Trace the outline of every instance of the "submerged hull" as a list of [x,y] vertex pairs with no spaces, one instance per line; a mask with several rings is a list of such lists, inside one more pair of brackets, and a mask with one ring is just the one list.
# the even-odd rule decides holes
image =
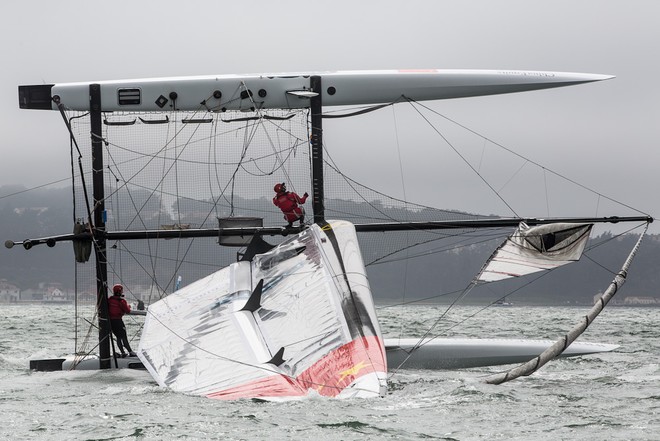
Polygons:
[[[525,362],[537,356],[555,342],[548,340],[499,339],[475,339],[455,338],[435,339],[417,349],[412,356],[408,357],[409,352],[420,340],[413,338],[391,339],[384,339],[387,358],[387,370],[408,369],[442,370],[504,365]],[[30,367],[34,370],[46,371],[67,370],[87,370],[100,369],[98,356],[89,356],[82,360],[71,357],[43,360],[33,360]],[[560,357],[573,357],[613,351],[619,347],[618,345],[586,342],[574,342]],[[145,369],[142,363],[136,357],[118,358],[118,368]],[[112,368],[116,368],[113,361]]]
[[262,75],[227,75],[123,80],[27,86],[19,86],[19,104],[21,108],[58,110],[52,98],[57,96],[66,109],[90,111],[89,86],[94,83],[100,85],[101,111],[168,111],[177,110],[221,112],[227,110],[288,109],[307,108],[310,104],[310,76],[320,76],[322,81],[321,94],[323,106],[369,105],[409,99],[417,101],[436,100],[521,92],[567,86],[608,79],[613,76],[592,74],[536,71],[427,69],[420,70],[353,71]]
[[322,227],[313,225],[267,253],[256,255],[252,261],[237,262],[174,293],[149,307],[137,354],[146,368],[160,385],[180,392],[220,399],[259,398],[276,400],[301,398],[312,394],[334,397],[371,397],[384,395],[386,388],[386,370],[385,351],[354,229],[349,222],[337,221]]
[[[419,339],[407,338],[403,339],[386,339],[387,360],[389,369],[454,369],[502,365],[526,362],[537,356],[555,342],[548,340],[483,339],[471,339],[449,338],[431,340],[418,348],[409,356],[411,349],[419,343]],[[611,351],[617,348],[617,345],[585,342],[574,342],[559,357],[571,357]]]

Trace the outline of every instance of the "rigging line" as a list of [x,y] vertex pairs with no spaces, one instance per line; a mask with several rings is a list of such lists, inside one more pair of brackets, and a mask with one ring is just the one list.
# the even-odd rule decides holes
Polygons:
[[[380,213],[383,217],[385,219],[393,221],[398,221],[381,210],[374,204],[366,199],[355,187],[356,182],[352,180],[347,178],[338,168],[334,162],[324,142],[324,151],[328,161],[323,162],[336,171],[339,176],[341,176],[351,189],[355,192],[358,197],[370,207],[378,213]],[[431,232],[429,230],[428,234],[442,234],[435,231]],[[391,199],[398,201],[396,198],[390,198],[389,196],[385,196]],[[381,194],[383,193],[375,192]],[[424,230],[420,228],[419,230]],[[406,202],[404,201],[400,201],[401,202]]]
[[[256,164],[257,160],[265,159],[272,155],[278,158],[279,153],[276,149],[274,153],[265,155],[255,158],[251,158],[247,160],[243,157],[236,163],[237,167],[236,171],[234,173],[234,177],[239,168],[243,169],[247,174],[254,175],[250,172],[242,164],[254,162]],[[225,196],[226,190],[233,181],[231,179],[226,186],[222,190],[220,195],[216,198],[214,198],[214,205],[219,201],[220,197],[224,198],[231,208],[233,207],[233,201],[231,201]],[[253,120],[246,122],[245,130],[247,133],[247,127],[250,126],[254,128],[256,134],[256,125],[259,123],[252,123]],[[284,131],[289,134],[294,138],[302,142],[298,137],[294,135],[289,131]],[[289,157],[293,149],[301,144],[296,144],[295,146],[289,149],[290,153],[286,156]],[[267,120],[280,129],[283,127],[279,124],[276,124],[272,121]],[[277,159],[282,163],[282,167],[284,167],[284,164],[281,159]],[[228,165],[231,163],[223,163],[224,165]],[[220,188],[220,184],[218,180],[218,184]],[[217,170],[215,175],[218,175]],[[233,208],[232,211],[233,214]]]
[[[171,274],[166,286],[168,287],[175,284],[175,282],[177,275],[180,271],[183,264],[187,262],[186,259],[192,248],[195,242],[194,238],[188,243],[182,255],[179,255],[180,251],[181,238],[177,242],[177,255],[176,266],[174,270]],[[212,205],[210,210],[202,221],[202,226],[205,224],[215,210],[217,213],[217,200],[215,200]],[[176,194],[177,200],[185,199],[194,200],[194,199]],[[217,118],[212,114],[212,119],[216,121],[215,125],[217,129]],[[186,142],[186,146],[188,146],[193,142]],[[191,138],[199,127],[197,127]],[[176,158],[175,160],[179,160],[181,158]],[[224,195],[224,190],[221,194]]]
[[[155,153],[151,154],[128,148],[117,144],[113,144],[112,142],[106,141],[111,145],[126,151],[132,153],[145,157],[152,157],[157,155],[162,152],[168,153],[169,151],[174,150],[174,147],[169,147],[169,142],[161,149]],[[203,142],[210,138],[220,136],[227,135],[233,132],[243,131],[239,128],[221,132],[217,135],[205,137],[201,137],[193,141],[190,141],[189,144],[191,145]],[[181,159],[182,162],[198,163],[199,161],[190,160],[186,159]],[[168,121],[168,134],[169,132],[169,127],[175,122],[171,121]],[[198,112],[195,112],[191,115],[194,117]],[[220,118],[214,115],[212,115],[216,118]],[[181,132],[185,129],[182,127]],[[119,130],[122,128],[116,128]]]
[[479,172],[481,171],[481,167],[483,163],[484,156],[485,156],[487,141],[483,139],[483,143],[481,155],[479,161],[478,167],[477,168]]
[[[160,256],[160,241],[155,241],[153,253],[151,246],[151,241],[148,241],[147,248],[150,254],[148,261],[151,265],[151,273],[155,282],[157,276],[158,261],[163,259]],[[157,194],[159,200],[158,221],[158,225],[162,225],[164,206],[164,189],[161,181],[157,185],[157,187],[151,190],[153,194]],[[162,166],[161,170],[162,176],[166,176],[168,156],[170,152],[168,141],[165,145],[165,150],[162,150]],[[170,133],[173,127],[174,136],[177,136],[176,123],[172,124],[166,114],[167,120],[167,124],[165,132],[165,140],[170,140]],[[154,293],[154,287],[156,287],[157,297],[162,298],[163,287],[158,286],[157,282],[150,283],[149,300],[151,300]],[[198,112],[195,112],[191,115],[194,117]],[[177,119],[175,114],[173,119]],[[177,195],[172,195],[177,197]]]
[[[151,198],[156,192],[156,190],[152,190],[151,195],[145,201],[141,208],[138,209],[129,187],[125,184],[121,186],[127,189],[129,197],[133,205],[136,210],[136,214],[133,219],[129,223],[129,227],[137,218],[141,222],[144,228],[146,228],[146,225],[140,214],[143,207],[144,208]],[[147,246],[149,250],[151,258],[150,261],[152,267],[153,279],[155,281],[156,273],[156,269],[158,257],[157,252],[153,253],[151,250],[151,241],[147,241]],[[158,185],[162,189],[162,183],[165,177],[169,173],[169,169],[167,173],[163,173],[163,177]],[[114,162],[112,163],[117,164],[108,148],[107,153],[109,157]],[[120,170],[121,169],[117,168],[118,174],[122,175]],[[135,178],[139,172],[138,171],[131,179]],[[156,243],[156,251],[159,245],[157,240]],[[168,141],[165,145],[167,146],[172,141]],[[140,170],[144,170],[146,168],[146,164],[145,166]],[[117,193],[118,189],[114,193],[113,191],[113,195]],[[183,154],[183,150],[179,153],[179,154]],[[168,123],[168,132],[170,127]],[[163,159],[166,160],[165,156]],[[129,181],[124,181],[127,183]],[[176,149],[175,152],[176,155]]]
[[[217,268],[217,263],[210,263],[203,261],[189,260],[185,260],[185,263],[196,266],[201,267]],[[133,256],[149,257],[149,254],[147,253],[136,251],[132,251],[125,247],[119,247],[114,251],[119,252],[127,253]],[[179,259],[164,257],[160,257],[160,261],[171,262],[177,262]]]
[[[516,177],[529,162],[530,161],[524,161],[522,164],[510,177],[499,189],[498,192],[502,192],[507,185]],[[547,189],[546,192],[547,194]]]
[[[182,195],[181,198],[183,200],[193,201],[197,203],[204,204],[208,204],[213,206],[218,202],[211,202],[207,200],[201,200],[193,198],[188,196]],[[254,208],[250,207],[245,207],[241,206],[240,208],[245,211],[260,213],[272,213],[268,210],[258,210]],[[130,183],[131,186],[151,191],[152,192],[156,192],[153,188],[133,183]],[[175,193],[166,192],[162,193],[169,196],[175,196]],[[214,210],[211,208],[211,212]],[[210,216],[210,212],[207,217]],[[229,205],[226,206],[229,208]]]
[[[463,292],[463,294],[453,302],[425,334],[411,349],[404,361],[397,366],[396,371],[398,371],[419,347],[426,345],[436,338],[440,337],[440,335],[446,335],[447,332],[473,318],[494,304],[497,301],[495,301],[458,321],[453,323],[452,325],[433,335],[425,341],[423,341],[428,335],[447,314],[452,307],[461,299],[465,297],[466,291],[470,291],[478,285],[471,283]],[[525,284],[505,295],[502,298],[509,296],[535,282],[539,279],[548,275],[548,274],[554,270],[549,270],[539,275]],[[455,291],[449,294],[455,293],[460,291]]]
[[81,175],[81,182],[85,199],[85,203],[87,211],[89,225],[93,225],[91,208],[89,204],[89,198],[86,183],[83,174],[82,158],[82,154],[79,147],[73,132],[71,125],[71,121],[75,118],[81,118],[84,114],[79,116],[68,119],[67,118],[64,105],[60,101],[59,97],[53,99],[55,103],[56,103],[61,116],[63,119],[68,131],[70,135],[70,140],[75,146],[78,153],[78,163]]
[[[123,182],[121,188],[125,188],[127,194],[136,213],[131,220],[127,224],[126,228],[130,228],[133,224],[134,221],[139,220],[143,228],[147,229],[147,226],[140,214],[142,210],[146,205],[151,197],[155,193],[152,193],[144,204],[139,208],[128,185],[126,185],[126,181],[123,177],[121,170],[117,166],[117,164],[112,153],[108,150],[106,153],[108,158],[112,163],[113,166],[115,166],[117,173]],[[114,198],[118,193],[120,189],[119,185],[117,185],[110,195],[104,198],[106,201],[110,200],[111,202]],[[108,170],[111,170],[108,164]],[[112,173],[113,175],[117,176],[116,174]]]
[[[188,144],[187,143],[183,145],[183,149],[177,153],[175,151],[175,157],[171,159],[172,163],[163,174],[162,178],[155,184],[162,190],[163,183],[172,170],[172,169],[176,167],[176,163],[181,155],[182,155]],[[124,183],[121,188],[127,187],[128,182],[129,183],[144,171],[147,167],[156,157],[149,160],[142,168],[135,173],[127,180],[122,176]],[[152,190],[150,197],[146,199],[140,208],[135,207],[137,211],[137,215],[129,222],[128,226],[132,225],[135,220],[139,218],[139,214],[142,210],[149,202],[154,194],[156,194],[157,190]],[[182,129],[175,132],[173,138],[166,142],[164,147],[159,151],[165,150],[163,149],[172,142],[176,142],[178,135]],[[178,197],[178,189],[176,193],[170,195]],[[115,195],[113,193],[107,197]],[[196,111],[193,115],[197,113]]]
[[[119,229],[121,212],[117,198],[112,198],[111,203],[114,208],[115,215],[113,217],[116,229]],[[113,253],[113,258],[115,259],[119,258],[119,268],[120,272],[119,279],[122,280],[122,275],[123,273],[121,263],[122,265],[121,254],[117,253]],[[115,178],[115,183],[114,181],[115,189],[119,185],[119,181],[118,177],[114,174],[108,165],[108,169]],[[108,260],[106,254],[106,261]]]
[[380,306],[376,308],[378,310],[409,305],[423,302],[429,300],[440,298],[459,293],[463,291],[463,289],[459,289],[453,291],[442,293],[427,297],[417,299],[409,300],[403,303],[397,303],[385,305]]
[[[174,165],[174,174],[176,194],[176,208],[177,222],[180,226],[181,222],[180,192],[179,174],[178,171],[179,167],[179,163],[176,159],[173,163]],[[175,149],[175,157],[180,157],[189,144],[190,141],[200,128],[200,124],[196,124],[193,131],[188,138],[188,142],[183,143],[180,154],[176,154],[178,147],[178,143],[179,137],[177,136],[174,143]],[[176,258],[179,259],[180,255],[180,250],[181,240],[176,240]],[[175,272],[171,276],[170,283],[173,283],[176,277]],[[181,263],[177,267],[177,272],[180,267]],[[177,123],[175,120],[175,128]]]
[[[557,267],[540,273],[526,283],[502,296],[501,298],[514,295],[517,292],[535,283],[540,279],[547,276],[560,267]],[[442,335],[445,335],[447,332],[460,325],[479,314],[489,307],[495,302],[485,306],[474,313],[455,323],[447,328],[443,329],[441,333],[437,333],[432,339],[428,340],[429,341]],[[584,255],[586,257],[591,261],[595,263],[586,253],[608,242],[626,234],[633,230],[649,224],[647,223],[643,223],[620,234],[607,241],[595,245],[587,250]],[[614,274],[616,273],[605,268],[608,273]],[[482,285],[485,286],[493,282]]]
[[233,172],[229,182],[231,186],[230,197],[230,204],[231,208],[230,213],[230,217],[234,217],[234,198],[235,192],[236,176],[242,167],[242,162],[247,154],[248,148],[252,140],[256,134],[257,127],[256,129],[257,124],[254,124],[250,130],[248,130],[250,125],[246,121],[246,125],[243,138],[243,145],[239,162]]
[[[284,168],[290,157],[295,154],[298,147],[302,145],[304,141],[298,138],[291,133],[291,130],[284,130],[281,123],[276,123],[271,120],[264,120],[274,126],[277,133],[282,130],[292,138],[300,142],[295,142],[292,146],[288,146],[284,149],[281,148],[281,142],[276,143],[271,136],[265,125],[261,121],[261,125],[264,129],[264,133],[272,149],[272,153],[270,154],[255,158],[252,158],[248,161],[243,161],[243,163],[248,162],[252,162],[255,168],[263,174],[258,175],[247,170],[243,164],[242,168],[246,173],[252,176],[265,176],[272,175],[276,170],[283,169],[286,177],[291,181],[291,178]],[[261,170],[257,162],[257,160],[269,158],[272,154],[276,159],[271,171],[267,172]],[[282,152],[288,152],[283,160],[280,156]],[[291,187],[294,191],[297,191],[292,182]],[[279,162],[279,166],[275,165]],[[280,139],[278,135],[277,139]]]
[[[166,290],[161,286],[160,286],[156,277],[155,271],[149,272],[145,266],[135,257],[134,253],[127,249],[124,250],[134,261],[150,279],[153,285],[155,285],[159,288],[164,292]],[[109,266],[113,273],[113,274],[117,274],[114,266],[110,262]],[[153,261],[149,262],[153,265]],[[121,276],[120,279],[121,281]]]
[[[492,235],[488,236],[484,234],[485,238],[479,241],[464,243],[476,237],[469,235],[465,236],[461,241],[437,249],[433,249],[409,256],[387,260],[383,260],[403,250],[402,249],[396,250],[372,261],[364,266],[367,266],[391,263],[406,259],[412,259],[420,257],[426,257],[430,255],[452,251],[459,250],[466,247],[489,242],[502,237],[502,232],[495,228]],[[445,239],[451,237],[461,237],[462,233],[458,235],[448,235],[445,237],[434,238],[414,244],[410,245],[410,248],[420,245],[422,245]]]
[[[58,184],[70,180],[72,177],[66,177],[58,180],[43,184],[38,185],[33,187],[20,190],[0,196],[0,200],[11,197],[15,196],[42,188],[48,187],[52,185]],[[71,176],[74,176],[73,172]]]
[[[330,208],[325,211],[327,212],[341,215],[342,217],[360,220],[387,221],[392,221],[399,222],[399,220],[389,216],[378,217],[373,215],[365,214],[356,215],[354,211],[349,211],[343,210],[336,208]],[[492,217],[484,216],[478,216],[466,213],[455,212],[453,218],[457,218],[459,220],[464,220],[466,217],[476,219],[493,219]],[[447,215],[447,212],[440,210],[436,210],[443,214]],[[459,218],[457,216],[463,213],[463,217]],[[437,219],[437,214],[432,217]],[[429,230],[429,235],[431,232]]]
[[[264,176],[271,175],[277,170],[282,169],[286,178],[291,182],[291,186],[294,191],[296,190],[290,175],[286,172],[285,165],[288,160],[295,152],[295,149],[301,144],[297,144],[288,149],[287,155],[284,159],[280,157],[280,152],[277,148],[275,143],[269,132],[266,128],[264,121],[270,123],[275,126],[275,130],[278,130],[282,128],[281,124],[275,124],[273,121],[260,118],[258,125],[264,129],[264,133],[273,151],[273,155],[277,158],[275,164],[279,162],[280,166],[274,165],[270,172],[265,172],[261,171],[256,161],[251,161],[258,170],[262,172],[262,175],[258,175],[247,170],[243,164],[247,161],[241,161],[240,167],[249,175],[254,176]],[[253,137],[256,135],[256,130],[257,126],[255,125]],[[246,149],[246,155],[247,153],[247,147]],[[261,157],[265,158],[266,156]]]
[[[426,340],[429,335],[433,330],[440,323],[453,307],[478,285],[476,279],[471,282],[455,300],[448,306],[444,312],[424,334],[412,348],[404,360],[397,366],[397,370],[401,368],[417,349],[440,335],[439,333]],[[551,272],[557,268],[553,268],[543,273],[528,283],[519,288],[519,290]],[[461,323],[464,323],[468,318],[456,323],[443,331],[446,332]],[[470,318],[487,308],[489,305],[474,313]]]
[[400,98],[399,100],[389,103],[377,105],[365,108],[361,110],[356,111],[349,113],[342,114],[336,115],[328,113],[322,115],[322,118],[327,119],[341,118],[357,116],[376,111],[388,106],[392,106],[398,102],[402,100]]
[[75,179],[75,173],[74,146],[73,139],[74,138],[70,137],[70,157],[71,175],[70,180],[71,178],[72,194],[72,204],[73,208],[72,213],[73,220],[74,226],[77,220],[76,202]]
[[474,167],[458,150],[439,130],[436,126],[432,124],[430,120],[421,112],[419,110],[414,104],[418,103],[410,98],[409,102],[411,106],[427,123],[464,162],[482,181],[509,209],[516,217],[520,217],[517,213],[511,206],[495,189]]
[[[274,163],[280,163],[279,167],[274,165],[272,171],[263,171],[259,166],[256,161],[252,158],[244,162],[253,162],[254,167],[261,173],[254,173],[246,169],[246,168],[243,164],[242,168],[248,175],[256,177],[260,177],[273,175],[277,171],[284,168],[286,164],[289,160],[295,153],[296,148],[300,145],[296,145],[288,149],[288,151],[283,161],[277,161]],[[292,185],[292,190],[297,191],[294,185]],[[284,172],[285,176],[289,177],[288,173]]]
[[[473,130],[442,114],[419,102],[413,100],[409,100],[431,112],[479,137],[487,140],[491,143],[500,148],[522,159],[527,161],[540,168],[545,168],[537,162],[531,160],[495,141]],[[609,197],[590,188],[576,181],[550,169],[546,169],[551,173],[594,194],[644,215],[650,216],[650,215],[640,210],[636,209],[631,206]]]
[[[234,201],[236,177],[237,173],[242,167],[242,161],[244,160],[249,145],[256,134],[258,124],[260,124],[260,121],[256,121],[254,125],[250,125],[250,121],[245,121],[245,128],[243,132],[243,147],[239,161],[230,179],[231,188],[230,197],[230,217],[234,217]],[[242,88],[249,98],[253,105],[255,104],[251,93],[244,81],[241,81],[240,85],[237,90]],[[261,113],[257,106],[252,107],[256,110],[256,114],[260,115]],[[249,131],[250,126],[252,126],[252,130]]]
[[[207,161],[209,166],[208,179],[209,193],[212,201],[217,201],[222,194],[218,195],[218,199],[215,199],[213,177],[215,177],[215,183],[219,190],[221,187],[219,167],[217,163],[218,145],[218,118],[214,118],[213,123],[213,136],[211,136],[209,140]],[[215,215],[218,219],[220,216],[217,204],[213,204],[213,208],[215,212]],[[211,161],[212,157],[214,161]]]
[[[266,129],[265,134],[271,148],[276,159],[272,171],[268,174],[272,175],[276,170],[282,170],[285,177],[290,183],[290,187],[294,192],[298,191],[295,186],[294,182],[286,168],[286,165],[289,159],[295,152],[299,146],[303,145],[303,141],[292,135],[292,130],[284,131],[289,135],[300,142],[287,149],[289,150],[285,158],[280,155],[281,150],[276,149],[276,145],[269,133]],[[277,131],[283,128],[281,124],[275,126]],[[279,162],[280,166],[276,166]],[[247,171],[243,166],[243,170]],[[275,122],[269,121],[273,124]],[[276,144],[280,145],[280,143]]]
[[[275,131],[277,135],[277,139],[280,140],[279,133],[282,130],[296,140],[292,146],[287,146],[286,150],[281,148],[281,142],[276,143],[271,136],[270,132],[264,128],[265,135],[272,149],[273,154],[276,158],[276,162],[279,161],[281,166],[273,165],[272,170],[266,175],[272,175],[276,170],[283,169],[285,164],[296,151],[299,146],[303,145],[303,141],[292,135],[291,130],[283,130],[282,123],[277,124],[273,121],[267,119],[266,122],[270,122],[275,127]],[[280,157],[280,151],[288,151],[285,160]],[[297,191],[292,181],[291,187],[295,191]],[[254,166],[261,171],[255,161]],[[290,176],[285,172],[285,176],[290,180]],[[252,174],[244,168],[243,167],[246,172]]]
[[546,212],[548,217],[550,216],[549,199],[548,192],[547,175],[546,170],[547,169],[543,168],[543,175],[545,191],[545,192]]
[[600,267],[610,274],[616,274],[616,270],[611,270],[595,260],[590,256],[586,253],[591,251],[610,242],[619,238],[646,224],[647,223],[643,223],[636,226],[629,228],[629,229],[611,237],[601,242],[591,245],[585,252],[584,257],[585,257],[596,265]]
[[[175,272],[172,273],[172,277],[168,285],[174,281],[176,277],[176,273],[179,272],[181,267],[185,261],[185,257],[187,256],[191,249],[194,242],[194,239],[189,243],[183,256],[179,263],[177,265]],[[213,212],[216,205],[214,204],[212,209],[207,213],[205,218],[203,219],[202,224],[205,224]],[[249,142],[245,147],[245,152],[247,151],[247,147],[251,144]],[[234,208],[233,202],[231,208],[232,216]],[[253,133],[256,133],[256,125],[255,123]],[[232,200],[233,198],[233,189],[232,191]],[[232,177],[232,183],[234,180]],[[226,186],[223,193],[226,189]],[[246,130],[247,133],[247,127]]]
[[407,101],[407,98],[402,95],[395,100],[388,103],[373,105],[368,105],[351,107],[354,109],[361,109],[354,112],[348,113],[343,113],[338,115],[334,115],[334,113],[343,112],[347,111],[345,109],[329,110],[323,114],[322,118],[337,118],[350,117],[360,115],[374,111],[379,110],[388,106],[394,106],[395,104]]
[[[158,153],[164,152],[166,153],[173,149],[167,147],[162,149],[155,153],[151,154],[131,149],[109,141],[106,141],[108,145],[124,151],[138,155],[143,158],[160,159],[163,157],[167,158],[167,156],[162,156]],[[203,161],[185,158],[178,158],[179,162],[190,164],[199,164],[206,165],[210,164],[221,165],[236,165],[238,162],[207,161]],[[242,162],[254,162],[262,159],[266,159],[270,156],[275,156],[277,153],[269,153]],[[304,144],[306,140],[298,138],[295,139],[299,142],[291,147],[287,147],[285,150],[290,150],[290,149]],[[118,162],[118,164],[130,163],[136,159],[128,159],[121,162]],[[218,134],[220,135],[206,137],[206,140],[214,139],[224,134]],[[190,145],[195,144],[199,141],[197,141],[187,143]],[[62,180],[54,182],[50,184],[55,184],[64,180],[63,178]]]
[[[285,377],[295,382],[297,381],[296,377],[285,373],[279,369],[273,368],[274,369],[268,368],[262,365],[253,364],[223,356],[214,352],[204,348],[194,342],[188,340],[174,331],[174,330],[161,321],[158,316],[152,313],[151,317],[156,320],[159,324],[172,334],[189,345],[211,356],[224,361],[252,368]],[[306,385],[323,386],[329,388],[339,389],[339,387],[310,381],[311,380],[303,380]]]
[[[404,200],[408,200],[405,183],[403,165],[402,163],[400,141],[397,122],[395,108],[396,107],[392,106],[392,113],[395,135],[400,177]],[[409,265],[410,261],[406,258],[404,268],[402,292],[402,302],[406,302],[407,286]],[[406,244],[404,249],[406,253],[405,257],[409,257],[410,245],[410,232],[405,232]],[[404,205],[404,214],[406,222],[410,220],[409,210],[407,202]],[[404,327],[403,320],[400,324],[399,337],[403,334]]]
[[[96,329],[95,323],[85,320],[89,325],[87,332],[80,347],[76,347],[76,351],[72,365],[69,370],[75,370],[76,366],[83,360],[91,354],[100,344],[98,341],[88,352],[85,348],[89,347],[89,342],[91,335],[92,329]],[[92,319],[92,320],[96,320],[96,312]]]
[[581,335],[598,316],[609,302],[616,294],[626,281],[629,268],[641,245],[643,239],[648,229],[649,223],[647,222],[645,227],[633,248],[630,252],[623,265],[599,300],[583,318],[583,320],[550,347],[533,359],[517,367],[502,373],[492,375],[486,378],[485,382],[489,384],[501,384],[517,378],[521,376],[528,376],[535,372],[547,363],[564,352],[567,347]]
[[324,160],[324,162],[337,172],[340,177],[343,177],[349,186],[357,195],[361,200],[367,204],[377,212],[383,215],[384,219],[395,221],[398,221],[395,219],[376,207],[373,203],[367,200],[355,187],[352,182],[345,178],[345,175],[342,174],[336,166],[326,146],[324,140],[324,147],[323,145],[324,154],[328,159],[328,161]]
[[[342,173],[339,169],[334,160],[326,161],[325,164],[333,170],[339,175],[346,181],[352,183],[356,186],[358,186],[375,193],[379,195],[400,203],[406,203],[413,206],[417,208],[422,208],[442,212],[447,214],[456,215],[457,213],[450,210],[440,209],[433,207],[425,205],[413,203],[390,196],[375,189],[358,182],[357,181]],[[393,219],[390,217],[385,217],[385,219]],[[351,187],[359,194],[352,185]],[[367,203],[366,199],[362,199]]]
[[[181,128],[175,132],[172,138],[167,141],[154,155],[150,155],[140,154],[144,157],[149,159],[146,164],[145,164],[138,170],[128,179],[122,178],[125,184],[120,188],[123,188],[126,184],[130,182],[143,172],[149,164],[159,157],[157,153],[166,152],[170,149],[169,145],[176,140],[180,132],[184,131],[183,124]],[[195,111],[191,113],[193,117],[200,111]],[[157,186],[161,184],[165,177],[165,176],[158,182]],[[106,140],[102,140],[106,143],[107,146],[111,144]],[[133,150],[127,149],[123,149],[127,151],[131,151]],[[168,124],[168,133],[169,131],[170,124]],[[114,195],[111,194],[106,197],[110,197]],[[114,146],[120,147],[114,144],[112,145]]]
[[[330,278],[333,282],[336,290],[350,300],[351,305],[356,314],[354,320],[357,321],[357,330],[362,341],[363,348],[372,367],[376,370],[376,364],[373,360],[368,349],[364,344],[364,340],[367,336],[365,333],[365,323],[359,313],[360,309],[353,290],[351,281],[349,281],[341,252],[338,247],[337,239],[331,226],[325,220],[319,227],[323,229],[329,226],[330,228],[325,231],[325,235],[329,240],[332,249],[339,264],[339,271],[335,270],[333,265],[328,265],[327,271],[331,274]],[[325,258],[325,262],[332,262],[323,246],[318,248],[319,253]],[[315,230],[311,229],[311,234],[313,234],[316,240],[320,242],[323,238]],[[342,280],[345,285],[345,289],[339,285]],[[370,321],[372,320],[371,316],[367,315]]]
[[434,339],[433,335],[430,339],[426,340],[431,332],[443,319],[453,307],[455,305],[467,295],[476,285],[472,281],[462,292],[446,309],[429,329],[421,336],[401,363],[396,367],[395,371],[398,371],[408,360],[416,350],[424,344],[429,342]]

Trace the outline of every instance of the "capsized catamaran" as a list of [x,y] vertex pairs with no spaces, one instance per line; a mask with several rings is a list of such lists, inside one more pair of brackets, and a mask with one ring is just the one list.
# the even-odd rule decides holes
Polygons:
[[[113,358],[111,332],[107,318],[108,268],[116,280],[137,285],[136,269],[145,269],[161,300],[149,303],[138,352],[139,359],[159,384],[182,392],[223,399],[244,398],[294,399],[313,394],[342,397],[384,395],[388,367],[447,368],[511,363],[535,356],[551,343],[439,340],[429,333],[413,344],[407,339],[383,340],[357,236],[377,232],[459,231],[519,227],[486,264],[473,285],[552,268],[579,259],[592,224],[606,222],[651,222],[649,215],[550,219],[480,216],[445,211],[438,219],[410,219],[413,213],[406,209],[406,219],[393,219],[382,206],[368,222],[329,221],[324,173],[338,171],[324,156],[323,128],[324,106],[382,105],[355,111],[354,116],[395,102],[415,102],[529,91],[606,80],[611,76],[548,72],[451,70],[414,70],[311,73],[279,75],[234,75],[19,86],[20,108],[60,111],[72,140],[72,157],[78,154],[79,172],[73,171],[82,213],[73,233],[6,243],[10,247],[20,243],[27,250],[36,245],[73,241],[78,266],[89,260],[93,244],[95,293],[84,294],[96,300],[90,309],[98,316],[98,358],[91,359],[95,367],[137,367],[138,361]],[[263,225],[265,216],[272,225],[281,223],[256,201],[241,199],[240,187],[249,187],[260,195],[272,184],[275,175],[290,182],[293,188],[311,185],[313,220],[305,228]],[[198,242],[184,240],[217,237],[219,245],[241,247],[235,262],[223,264],[217,252],[209,251],[197,280],[167,295],[189,263],[187,256]],[[80,143],[89,139],[92,162],[92,198],[88,197]],[[614,346],[572,345],[565,356],[612,350]],[[78,350],[79,355],[69,366],[82,367],[94,349]],[[349,208],[333,208],[332,214],[357,219]],[[211,191],[205,199],[198,194],[204,185]],[[288,166],[296,158],[308,167]],[[123,265],[121,256],[130,254],[131,264]],[[293,174],[306,167],[310,175]],[[282,240],[270,245],[264,238]],[[217,216],[217,228],[208,226]],[[52,363],[62,368],[62,360]]]

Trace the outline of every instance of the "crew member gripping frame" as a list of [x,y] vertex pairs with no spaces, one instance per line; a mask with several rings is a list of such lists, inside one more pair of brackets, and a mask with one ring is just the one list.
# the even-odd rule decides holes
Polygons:
[[276,195],[273,199],[274,205],[280,208],[284,214],[284,218],[288,223],[288,227],[292,227],[295,221],[300,221],[300,226],[303,227],[305,213],[303,207],[301,207],[297,204],[304,204],[308,196],[307,192],[301,197],[294,192],[288,192],[285,183],[279,183],[274,186],[274,189]]

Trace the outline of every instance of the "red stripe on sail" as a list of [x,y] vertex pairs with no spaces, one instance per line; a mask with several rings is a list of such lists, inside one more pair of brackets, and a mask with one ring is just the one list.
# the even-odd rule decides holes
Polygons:
[[374,336],[370,336],[354,340],[332,351],[311,366],[294,379],[284,375],[276,374],[235,387],[230,388],[208,394],[207,398],[230,400],[245,398],[256,398],[297,397],[307,395],[310,390],[315,390],[321,395],[331,397],[337,396],[348,386],[358,378],[376,372],[387,373],[384,345],[382,340]]

